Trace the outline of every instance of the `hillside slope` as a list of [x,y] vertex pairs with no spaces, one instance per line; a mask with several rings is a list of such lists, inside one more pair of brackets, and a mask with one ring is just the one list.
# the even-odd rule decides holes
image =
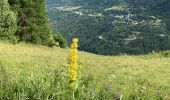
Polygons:
[[55,32],[59,31],[64,35],[68,42],[70,42],[70,40],[75,34],[79,37],[80,41],[80,48],[81,50],[95,53],[99,54],[110,55],[125,53],[130,54],[145,54],[154,51],[161,51],[170,49],[170,31],[169,27],[170,27],[169,21],[170,9],[170,1],[168,0],[126,0],[56,0],[47,0],[47,7],[49,18],[53,31]]
[[[120,88],[123,95],[123,100],[130,100],[139,98],[148,100],[149,99],[156,100],[154,99],[162,98],[166,100],[170,100],[170,78],[169,80],[170,72],[170,54],[166,53],[157,53],[148,55],[138,56],[130,56],[126,55],[118,56],[102,56],[84,52],[79,52],[79,58],[83,65],[80,70],[81,74],[80,78],[79,91],[80,89],[78,98],[80,99],[84,98],[90,100],[95,98],[106,99],[112,99],[116,90]],[[1,71],[0,80],[1,83],[0,88],[0,99],[8,99],[4,97],[16,99],[17,98],[22,99],[44,99],[49,98],[57,99],[58,97],[68,99],[67,97],[69,93],[66,92],[67,78],[68,72],[64,69],[67,69],[67,58],[69,54],[69,49],[51,48],[46,47],[38,45],[26,44],[22,44],[12,45],[8,43],[0,42],[0,73]]]

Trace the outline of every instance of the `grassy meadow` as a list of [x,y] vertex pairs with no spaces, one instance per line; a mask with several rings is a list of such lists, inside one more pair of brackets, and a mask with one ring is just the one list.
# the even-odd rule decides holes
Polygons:
[[146,55],[131,56],[127,55],[115,56],[103,56],[79,51],[79,62],[81,66],[79,68],[79,85],[74,98],[70,92],[67,88],[68,82],[68,68],[67,59],[70,52],[69,49],[62,49],[57,47],[51,48],[46,47],[39,45],[26,44],[22,43],[15,45],[9,44],[11,43],[0,42],[0,100],[74,100],[72,99],[81,100],[115,100],[116,96],[119,92],[123,95],[121,100],[170,100],[170,52],[155,53]]

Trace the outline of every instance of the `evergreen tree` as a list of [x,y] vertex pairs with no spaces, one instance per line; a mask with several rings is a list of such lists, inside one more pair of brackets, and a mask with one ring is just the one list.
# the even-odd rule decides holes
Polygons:
[[53,41],[48,22],[45,10],[45,1],[43,0],[10,0],[8,1],[11,6],[11,9],[15,12],[18,17],[18,29],[16,33],[17,37],[18,35],[21,41],[36,43],[40,43],[45,45],[49,45],[47,44],[52,42],[50,41]]
[[17,26],[17,22],[15,14],[9,9],[9,5],[7,0],[0,0],[0,39],[10,40],[12,42],[16,42],[16,37],[15,39],[14,33],[16,32]]

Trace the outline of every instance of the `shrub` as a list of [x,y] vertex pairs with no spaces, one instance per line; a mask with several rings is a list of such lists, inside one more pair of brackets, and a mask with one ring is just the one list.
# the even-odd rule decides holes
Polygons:
[[54,33],[54,38],[55,42],[58,42],[60,47],[62,48],[66,48],[68,46],[67,42],[63,36],[58,32],[55,34]]
[[56,46],[55,45],[55,41],[53,36],[51,34],[50,38],[49,38],[47,43],[49,44],[46,44],[50,47]]
[[161,51],[161,56],[169,58],[167,57],[170,57],[170,52],[168,51],[163,51],[162,53]]

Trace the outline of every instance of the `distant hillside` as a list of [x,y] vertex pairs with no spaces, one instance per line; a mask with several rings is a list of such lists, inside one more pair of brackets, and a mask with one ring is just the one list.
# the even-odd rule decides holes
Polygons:
[[47,0],[48,13],[52,28],[54,32],[60,32],[64,35],[68,42],[70,42],[70,40],[75,34],[80,40],[80,49],[86,51],[101,54],[109,55],[125,53],[130,54],[143,54],[155,51],[170,50],[170,22],[169,18],[170,14],[170,0],[139,0],[86,0]]

